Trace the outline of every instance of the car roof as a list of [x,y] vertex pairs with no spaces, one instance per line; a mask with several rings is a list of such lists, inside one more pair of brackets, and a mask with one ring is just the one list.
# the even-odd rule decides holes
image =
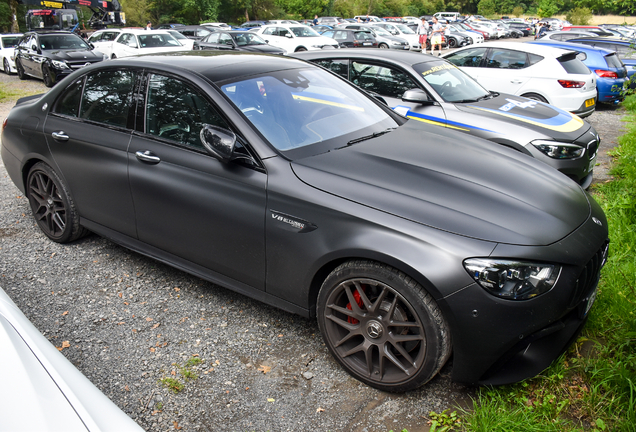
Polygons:
[[569,40],[568,42],[573,41],[587,41],[602,42],[630,46],[634,43],[627,40],[616,38],[612,38],[599,36],[593,37],[595,36],[586,36],[584,37],[580,37]]
[[124,57],[115,61],[103,62],[95,67],[112,67],[115,63],[117,67],[145,67],[150,68],[155,67],[165,71],[171,71],[177,74],[186,75],[191,72],[202,75],[216,83],[232,78],[247,76],[252,76],[273,71],[300,68],[306,68],[308,64],[289,57],[256,53],[246,53],[236,52],[228,53],[220,51],[187,51],[182,52],[155,54],[133,57]]
[[169,34],[167,29],[155,30],[135,29],[137,28],[133,29],[126,29],[122,30],[122,33],[130,33],[139,35],[140,34]]
[[604,56],[615,53],[614,51],[602,48],[594,47],[588,45],[582,44],[572,43],[570,42],[541,39],[536,41],[527,42],[528,45],[533,45],[548,44],[555,47],[574,51],[578,51],[597,52]]
[[373,48],[351,48],[349,49],[344,48],[336,50],[326,50],[308,51],[297,53],[289,53],[290,56],[307,60],[329,57],[330,58],[357,58],[374,59],[388,61],[396,64],[400,64],[405,67],[411,67],[412,65],[440,60],[438,56],[425,55],[415,52],[396,50],[380,50]]
[[521,51],[544,56],[550,56],[556,58],[564,54],[567,49],[523,42],[486,42],[477,46],[473,45],[466,46],[473,48],[479,47],[488,48],[488,47],[495,48],[504,48]]

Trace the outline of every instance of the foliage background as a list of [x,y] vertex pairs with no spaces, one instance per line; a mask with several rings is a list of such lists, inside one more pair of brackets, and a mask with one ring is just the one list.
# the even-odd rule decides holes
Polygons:
[[[129,26],[144,26],[149,19],[155,26],[162,23],[177,22],[185,24],[197,24],[203,22],[224,22],[239,24],[248,20],[260,20],[289,18],[293,19],[312,18],[316,15],[350,17],[367,14],[381,16],[414,16],[429,15],[441,11],[456,11],[466,14],[478,13],[485,16],[519,15],[545,17],[560,14],[566,14],[572,10],[586,8],[594,14],[636,15],[636,0],[630,0],[377,0],[120,0]],[[0,29],[4,32],[11,31],[12,14],[16,15],[20,30],[25,31],[24,17],[27,7],[18,3],[22,0],[0,0]],[[84,8],[84,15],[87,20],[91,13]]]

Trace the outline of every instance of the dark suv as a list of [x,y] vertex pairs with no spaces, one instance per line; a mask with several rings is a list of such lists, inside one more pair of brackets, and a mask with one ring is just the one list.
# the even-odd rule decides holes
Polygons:
[[15,61],[17,73],[20,79],[24,80],[29,76],[42,79],[47,87],[51,87],[67,75],[80,68],[104,60],[104,55],[100,52],[94,50],[93,46],[84,41],[81,37],[69,32],[52,31],[48,32],[28,32],[23,35],[15,50]]

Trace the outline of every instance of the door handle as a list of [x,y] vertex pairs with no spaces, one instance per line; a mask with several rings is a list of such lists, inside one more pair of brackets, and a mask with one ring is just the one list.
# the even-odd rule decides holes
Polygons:
[[518,84],[524,83],[523,82],[523,81],[519,79],[513,79],[512,78],[511,83]]
[[57,132],[52,132],[52,136],[55,140],[62,141],[67,141],[69,140],[69,136],[64,133],[64,131],[61,131]]
[[139,160],[146,163],[155,164],[159,163],[161,160],[158,156],[154,155],[151,151],[147,150],[145,151],[137,151],[135,154],[138,160]]

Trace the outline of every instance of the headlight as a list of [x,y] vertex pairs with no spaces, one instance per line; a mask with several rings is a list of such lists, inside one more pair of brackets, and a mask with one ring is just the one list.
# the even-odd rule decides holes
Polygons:
[[483,258],[472,258],[464,261],[464,266],[468,272],[478,284],[492,294],[502,298],[514,300],[526,300],[547,292],[555,285],[561,270],[561,266],[556,265]]
[[67,69],[68,67],[68,66],[65,61],[51,60],[51,63],[54,68],[59,69]]
[[531,142],[534,146],[548,156],[555,159],[572,159],[580,157],[584,154],[585,148],[575,144],[562,143],[553,141],[548,141],[539,140]]

